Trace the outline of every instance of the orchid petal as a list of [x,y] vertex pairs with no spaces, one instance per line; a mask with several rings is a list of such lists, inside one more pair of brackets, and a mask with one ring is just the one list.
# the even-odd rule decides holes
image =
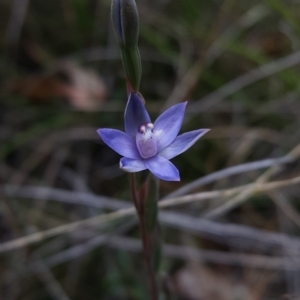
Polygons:
[[147,112],[143,103],[141,99],[136,93],[132,92],[129,97],[125,111],[125,117],[124,115],[125,123],[125,132],[130,135],[134,137],[138,131],[138,129],[141,124],[150,123],[151,121],[148,112]]
[[197,130],[191,131],[180,135],[168,146],[159,153],[159,155],[167,159],[171,159],[187,150],[188,149],[201,137],[210,130],[208,129],[201,129]]
[[157,177],[163,180],[170,181],[180,181],[180,178],[178,169],[168,160],[158,155],[157,155],[153,157],[145,160],[145,164],[148,169]]
[[177,104],[171,107],[163,113],[157,119],[154,124],[154,131],[155,137],[157,141],[157,147],[158,151],[163,149],[173,142],[177,135],[181,127],[183,120],[185,109],[187,102],[183,103]]
[[135,143],[135,140],[125,133],[118,130],[113,129],[101,128],[103,129],[98,129],[97,131],[100,136],[105,144],[106,144],[115,151],[119,154],[128,158],[135,159],[140,159],[140,156]]
[[146,169],[147,168],[143,160],[131,159],[123,157],[120,161],[120,168],[124,170],[124,171],[131,172],[138,172]]

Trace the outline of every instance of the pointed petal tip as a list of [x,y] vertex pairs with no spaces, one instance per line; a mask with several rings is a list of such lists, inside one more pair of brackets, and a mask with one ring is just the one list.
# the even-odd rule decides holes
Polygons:
[[129,95],[129,100],[133,99],[137,99],[139,100],[143,103],[144,102],[142,97],[140,96],[138,92],[134,91],[131,91]]
[[212,129],[203,128],[205,129],[199,129],[202,131],[202,135],[200,136],[202,136],[210,131]]
[[195,132],[197,132],[201,133],[200,137],[201,137],[210,131],[212,129],[204,128],[202,129],[195,130]]
[[160,150],[159,155],[167,159],[171,159],[187,150],[197,141],[211,129],[197,129],[199,130],[190,131],[182,134],[176,137],[176,139],[168,146],[161,151]]
[[177,182],[181,181],[180,177],[176,178],[174,178],[174,179],[170,181],[173,181]]
[[97,134],[101,137],[99,138],[102,138],[101,135],[102,128],[100,128],[96,130]]
[[181,107],[185,110],[186,107],[188,103],[188,101],[183,101],[185,102],[181,102],[171,105],[173,106],[168,107],[166,111],[173,108],[174,109],[181,109]]
[[179,107],[179,105],[184,107],[184,111],[185,111],[188,103],[188,101],[185,101],[177,104]]
[[162,178],[164,177],[160,177],[156,176],[162,180],[167,181],[181,182],[179,181],[181,181],[180,176],[176,177],[166,177]]
[[181,102],[174,105],[172,106],[184,106],[185,109],[188,103],[188,101],[183,101],[185,102]]

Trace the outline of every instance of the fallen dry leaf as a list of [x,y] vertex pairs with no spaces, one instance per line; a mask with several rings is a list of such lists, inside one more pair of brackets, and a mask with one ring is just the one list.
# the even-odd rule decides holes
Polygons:
[[54,98],[65,98],[73,108],[86,111],[91,111],[100,109],[107,94],[106,86],[100,77],[92,70],[81,67],[71,62],[64,62],[59,65],[51,75],[40,74],[24,77],[14,80],[8,81],[7,88],[10,90],[28,98],[37,103],[44,103]]

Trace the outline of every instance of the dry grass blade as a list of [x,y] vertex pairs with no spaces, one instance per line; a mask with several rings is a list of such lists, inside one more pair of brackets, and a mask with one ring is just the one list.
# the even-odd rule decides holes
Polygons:
[[[276,269],[281,270],[287,267],[292,270],[300,267],[300,260],[289,259],[286,261],[280,257],[270,257],[262,255],[252,255],[240,253],[231,253],[220,251],[205,250],[203,249],[199,250],[193,247],[165,244],[163,252],[166,257],[176,258],[186,260],[197,260],[214,263],[221,264],[267,269]],[[91,251],[100,246],[104,246],[132,252],[141,252],[141,244],[139,240],[131,238],[119,236],[111,236],[102,235],[91,239],[84,243],[45,258],[45,263],[51,268],[86,254]]]
[[51,237],[61,234],[70,232],[77,229],[82,228],[86,226],[99,226],[102,224],[110,222],[133,214],[134,212],[134,208],[129,208],[107,214],[98,216],[91,218],[60,226],[48,230],[42,231],[8,242],[0,244],[0,252],[5,252],[14,249],[26,246],[27,245],[38,242]]
[[[255,184],[252,186],[250,186],[246,189],[245,189],[238,195],[232,199],[216,208],[206,213],[204,217],[209,218],[214,218],[224,214],[236,207],[240,204],[247,200],[253,193],[253,187],[255,190]],[[272,167],[266,171],[256,180],[256,184],[262,184],[267,181],[272,176],[276,174],[282,169],[280,165],[277,165]],[[292,160],[299,158],[300,154],[300,145],[297,145],[286,157],[286,158],[290,158]]]
[[[0,252],[5,252],[32,244],[57,235],[67,233],[81,228],[87,226],[99,226],[134,214],[135,211],[133,207],[123,209],[110,213],[64,225],[53,228],[48,230],[42,231],[11,241],[0,244]],[[162,200],[159,204],[159,208],[164,208],[196,201],[202,201],[207,199],[211,199],[231,196],[241,191],[250,189],[254,193],[263,192],[298,184],[300,183],[300,176],[282,181],[277,181],[264,184],[251,184],[231,189],[208,192],[171,199]]]
[[218,89],[199,100],[193,103],[188,107],[188,111],[195,114],[196,113],[202,112],[214,106],[227,97],[233,94],[247,86],[253,83],[272,75],[282,71],[296,65],[300,63],[300,50],[285,57],[272,61],[253,70],[229,82]]
[[188,71],[178,84],[176,86],[166,101],[162,111],[174,104],[184,100],[189,93],[194,89],[201,75],[203,68],[210,66],[218,57],[223,51],[218,45],[221,41],[225,40],[229,41],[234,39],[246,29],[252,26],[262,18],[266,16],[268,12],[263,5],[260,4],[255,6],[239,19],[238,22],[224,32],[217,40],[213,42],[211,46],[207,49],[205,57],[200,57]]
[[14,46],[18,43],[23,25],[25,17],[26,17],[27,10],[30,0],[14,0],[13,3],[11,16],[9,20],[8,27],[6,33],[5,40],[7,45],[10,46]]
[[259,161],[251,162],[234,166],[212,173],[187,184],[175,191],[165,197],[168,198],[177,197],[188,193],[195,189],[218,180],[234,175],[261,169],[269,167],[276,165],[289,163],[293,161],[289,156],[284,156],[284,157],[272,159],[267,159]]
[[[300,266],[300,261],[288,260],[288,266],[286,263],[281,257],[271,257],[260,255],[253,255],[238,253],[230,253],[219,251],[203,250],[205,249],[198,250],[198,249],[186,246],[180,246],[168,244],[164,244],[164,255],[168,257],[178,258],[190,260],[197,260],[209,262],[216,263],[231,265],[235,265],[268,269],[283,269],[287,267],[292,270]],[[118,236],[113,238],[108,241],[107,246],[128,251],[140,252],[140,242],[136,240]]]
[[276,204],[293,223],[299,227],[300,227],[300,216],[298,212],[296,210],[289,202],[287,198],[281,193],[275,193],[269,192],[271,193],[268,193]]
[[56,279],[45,263],[40,259],[35,259],[34,268],[32,265],[31,268],[38,278],[45,286],[52,298],[56,300],[70,300],[70,299]]

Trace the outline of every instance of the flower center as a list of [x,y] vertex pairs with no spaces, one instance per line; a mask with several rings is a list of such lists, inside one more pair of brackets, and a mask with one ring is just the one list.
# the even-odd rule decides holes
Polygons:
[[154,127],[155,126],[151,123],[147,123],[139,126],[138,131],[136,135],[136,144],[140,154],[143,158],[148,158],[153,156],[156,155],[157,151],[157,143],[155,139],[153,131]]

